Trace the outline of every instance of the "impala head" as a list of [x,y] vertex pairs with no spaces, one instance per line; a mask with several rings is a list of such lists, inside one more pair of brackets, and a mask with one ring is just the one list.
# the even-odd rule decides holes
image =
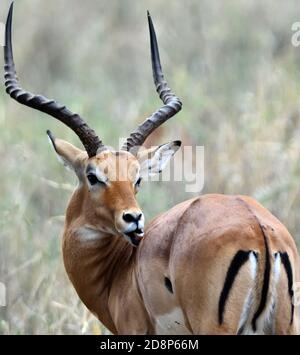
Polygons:
[[132,244],[137,246],[144,234],[144,216],[136,200],[135,196],[139,189],[142,180],[153,174],[159,174],[180,146],[180,142],[176,141],[146,150],[142,146],[147,137],[158,127],[178,112],[182,106],[181,102],[169,89],[162,73],[157,42],[155,32],[151,18],[148,12],[148,21],[149,25],[153,76],[157,91],[164,105],[141,124],[128,137],[120,151],[114,151],[105,146],[96,134],[78,114],[74,114],[64,106],[43,96],[33,94],[22,89],[16,75],[12,49],[11,32],[13,8],[13,3],[9,11],[6,26],[6,44],[4,52],[5,66],[5,82],[7,94],[20,103],[48,114],[61,121],[74,131],[82,142],[85,150],[80,150],[69,143],[60,139],[55,138],[51,132],[47,132],[55,151],[64,164],[75,172],[79,180],[81,188],[87,190],[89,212],[94,214],[99,220],[107,222],[105,226],[108,232],[121,234]]

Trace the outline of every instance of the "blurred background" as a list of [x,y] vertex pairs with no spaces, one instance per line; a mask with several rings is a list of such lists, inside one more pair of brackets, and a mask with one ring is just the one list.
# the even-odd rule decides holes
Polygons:
[[[134,127],[161,105],[152,82],[146,10],[150,9],[157,32],[165,75],[171,87],[184,103],[184,110],[151,137],[151,144],[161,144],[173,139],[181,139],[185,145],[203,145],[205,149],[205,185],[202,193],[247,194],[257,199],[283,222],[300,245],[300,48],[291,44],[292,24],[300,20],[299,1],[259,1],[233,0],[224,2],[207,0],[165,1],[151,0],[88,0],[16,0],[15,4],[14,27],[14,48],[16,65],[21,82],[26,89],[56,99],[81,114],[108,144],[117,147],[119,137],[126,137]],[[80,147],[80,142],[71,130],[48,116],[20,105],[6,95],[2,86],[0,94],[0,279],[7,286],[7,307],[0,308],[0,334],[103,334],[107,332],[80,302],[64,271],[61,252],[61,238],[65,209],[76,182],[75,176],[58,163],[45,134],[48,127],[58,136]],[[185,183],[155,182],[144,185],[139,195],[139,200],[148,221],[158,213],[195,194],[185,193]],[[4,23],[10,1],[2,0],[0,10],[0,21]]]

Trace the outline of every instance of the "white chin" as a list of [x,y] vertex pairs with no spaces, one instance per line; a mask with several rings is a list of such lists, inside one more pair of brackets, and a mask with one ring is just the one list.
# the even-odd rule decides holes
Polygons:
[[124,234],[125,237],[130,243],[132,245],[135,247],[137,247],[143,238],[144,234],[143,232],[138,233],[136,232],[132,232]]

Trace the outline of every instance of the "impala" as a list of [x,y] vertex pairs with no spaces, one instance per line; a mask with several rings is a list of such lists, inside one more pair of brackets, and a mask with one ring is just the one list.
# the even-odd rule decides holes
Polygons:
[[14,67],[11,36],[13,5],[11,5],[6,25],[5,68],[5,84],[7,93],[18,102],[48,114],[61,121],[73,130],[81,140],[85,150],[81,150],[63,140],[55,138],[48,130],[48,135],[55,151],[64,164],[73,170],[78,177],[79,183],[71,198],[67,209],[62,243],[64,263],[67,273],[80,298],[89,310],[114,334],[297,334],[299,317],[293,304],[293,283],[300,280],[300,269],[299,256],[293,239],[287,230],[271,213],[250,197],[213,194],[204,195],[182,202],[154,219],[144,231],[144,216],[135,197],[142,179],[150,174],[159,174],[163,168],[182,144],[178,140],[149,150],[138,149],[155,129],[178,112],[182,106],[181,101],[169,89],[162,73],[156,36],[151,18],[148,12],[153,75],[157,91],[164,105],[141,124],[129,137],[120,151],[114,151],[105,146],[95,133],[79,115],[71,112],[64,106],[43,96],[31,94],[20,87]]

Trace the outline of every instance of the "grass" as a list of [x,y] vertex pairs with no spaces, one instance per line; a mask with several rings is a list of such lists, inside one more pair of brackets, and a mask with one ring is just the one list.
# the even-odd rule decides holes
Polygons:
[[[281,2],[237,1],[227,3],[193,0],[173,2],[171,7],[159,1],[91,1],[83,6],[80,0],[51,1],[41,6],[42,0],[25,0],[15,5],[14,45],[17,68],[24,87],[56,98],[84,116],[108,144],[116,146],[119,136],[124,137],[159,104],[152,85],[146,18],[146,9],[150,9],[157,29],[163,63],[169,84],[184,102],[184,110],[162,128],[153,143],[159,144],[172,139],[182,139],[185,145],[203,145],[205,149],[205,186],[202,193],[250,194],[269,209],[285,224],[300,247],[300,109],[299,105],[300,81],[300,49],[291,45],[291,25],[300,18],[299,5],[294,1]],[[60,247],[65,209],[76,179],[58,163],[47,141],[45,131],[49,128],[58,136],[80,146],[78,140],[71,131],[51,118],[21,106],[9,99],[2,90],[0,97],[0,281],[6,284],[8,292],[8,306],[0,309],[0,334],[105,334],[105,330],[80,302],[64,271]],[[139,199],[148,220],[158,213],[183,200],[195,196],[185,192],[184,183],[157,182],[143,186]],[[0,10],[3,21],[10,1],[2,1]],[[160,204],[152,203],[159,198]]]

